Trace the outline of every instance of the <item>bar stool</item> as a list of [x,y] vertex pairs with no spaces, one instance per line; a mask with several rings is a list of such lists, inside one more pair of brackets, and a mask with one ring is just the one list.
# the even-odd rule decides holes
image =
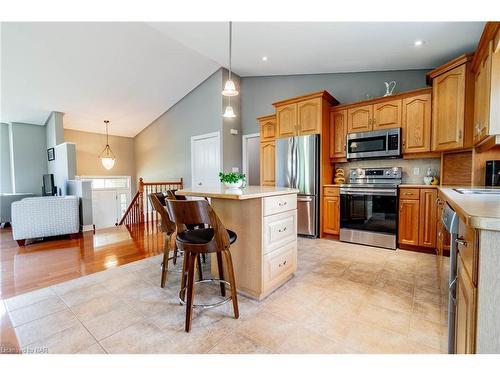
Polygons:
[[168,261],[171,259],[176,259],[177,255],[177,246],[174,250],[174,256],[169,259],[170,245],[173,235],[175,235],[176,227],[175,223],[171,221],[166,208],[162,204],[156,193],[149,194],[150,201],[155,210],[160,214],[161,221],[160,226],[161,230],[164,234],[163,258],[162,265],[161,284],[161,288],[165,287],[167,279]]
[[[235,280],[231,254],[229,250],[231,244],[235,242],[237,238],[236,233],[226,229],[208,202],[204,200],[185,201],[168,199],[167,206],[171,216],[175,222],[177,227],[176,244],[184,253],[183,273],[181,280],[181,289],[179,293],[179,299],[182,304],[186,304],[186,316],[185,329],[188,333],[191,328],[193,307],[201,307],[206,308],[215,307],[232,300],[235,319],[239,318],[239,313]],[[220,302],[208,305],[194,304],[194,284],[205,282],[219,282],[221,290],[221,295],[225,298],[225,285],[230,286],[232,295]],[[194,282],[195,262],[199,254],[216,253],[219,272],[219,279],[204,279]],[[200,223],[207,224],[209,228],[187,230],[187,225],[194,225]],[[229,282],[224,280],[222,255],[226,260]]]

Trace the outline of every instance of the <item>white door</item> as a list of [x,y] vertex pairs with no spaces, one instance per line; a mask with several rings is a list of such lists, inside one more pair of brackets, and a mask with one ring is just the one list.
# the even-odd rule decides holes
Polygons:
[[117,192],[113,190],[92,190],[92,203],[93,219],[96,229],[111,227],[115,225],[120,219],[119,217],[118,200]]
[[260,133],[245,135],[242,137],[243,145],[242,149],[243,153],[242,157],[243,165],[243,172],[246,176],[246,181],[249,186],[255,186],[260,185]]
[[220,136],[219,132],[191,137],[191,168],[192,186],[214,186],[220,184],[218,175],[221,170],[220,149]]

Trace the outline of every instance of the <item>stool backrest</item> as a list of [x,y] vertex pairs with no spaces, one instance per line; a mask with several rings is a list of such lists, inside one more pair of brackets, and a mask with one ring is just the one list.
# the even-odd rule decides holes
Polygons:
[[184,232],[188,226],[205,224],[214,229],[214,236],[212,240],[216,243],[218,249],[221,250],[228,249],[230,244],[228,232],[209,203],[205,200],[183,200],[167,199],[167,207],[170,214],[177,226],[178,233]]
[[175,223],[171,220],[165,206],[164,208],[159,199],[155,193],[149,195],[150,201],[155,210],[160,214],[161,220],[161,230],[169,235],[175,232],[176,228]]
[[177,195],[174,193],[178,190],[176,189],[170,189],[172,190],[167,190],[167,197],[168,199],[181,200],[186,200],[186,197],[181,195]]

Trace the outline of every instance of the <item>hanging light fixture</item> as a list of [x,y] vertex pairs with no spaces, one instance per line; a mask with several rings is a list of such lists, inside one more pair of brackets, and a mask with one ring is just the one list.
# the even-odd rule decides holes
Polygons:
[[229,103],[228,101],[228,106],[226,106],[225,111],[223,115],[224,118],[232,118],[236,117],[236,116],[230,102],[231,97],[228,97]]
[[109,121],[105,119],[104,124],[105,122],[106,132],[106,145],[99,157],[104,168],[108,170],[112,169],[115,163],[115,156],[111,149],[109,145],[108,127]]
[[228,79],[225,84],[224,89],[221,94],[229,97],[238,95],[239,93],[236,89],[235,83],[233,82],[231,78],[232,70],[231,58],[232,60],[232,22],[229,22],[229,74]]

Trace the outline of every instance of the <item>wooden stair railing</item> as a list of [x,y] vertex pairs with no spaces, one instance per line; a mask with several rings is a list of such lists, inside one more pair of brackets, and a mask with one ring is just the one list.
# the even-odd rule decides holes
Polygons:
[[126,224],[125,225],[144,223],[151,223],[157,219],[157,215],[150,203],[148,197],[150,193],[165,192],[168,190],[179,189],[183,189],[183,177],[178,181],[145,182],[144,181],[142,176],[139,180],[138,192],[134,196],[118,225]]

